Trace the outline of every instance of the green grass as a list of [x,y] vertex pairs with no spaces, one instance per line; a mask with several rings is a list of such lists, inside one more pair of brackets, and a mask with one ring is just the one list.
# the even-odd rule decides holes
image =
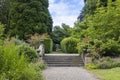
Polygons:
[[54,51],[49,54],[61,54],[65,53],[60,50],[56,51]]
[[92,71],[96,76],[102,80],[120,80],[120,68],[115,68],[111,69],[100,69],[92,70]]

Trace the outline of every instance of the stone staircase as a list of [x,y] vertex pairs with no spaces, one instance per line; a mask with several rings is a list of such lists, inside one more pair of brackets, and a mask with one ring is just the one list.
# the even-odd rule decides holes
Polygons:
[[80,54],[45,54],[44,58],[43,58],[45,62],[47,65],[47,66],[52,67],[75,67],[84,66],[84,64],[80,56],[78,55]]

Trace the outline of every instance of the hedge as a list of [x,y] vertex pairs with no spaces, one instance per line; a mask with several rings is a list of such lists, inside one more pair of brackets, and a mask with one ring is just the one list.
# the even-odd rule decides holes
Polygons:
[[45,53],[49,53],[52,52],[53,47],[53,43],[52,39],[48,38],[44,38],[44,43]]
[[63,52],[68,53],[77,53],[78,51],[76,47],[77,47],[77,42],[78,44],[79,40],[75,38],[70,37],[68,38],[64,38],[61,42],[61,47]]

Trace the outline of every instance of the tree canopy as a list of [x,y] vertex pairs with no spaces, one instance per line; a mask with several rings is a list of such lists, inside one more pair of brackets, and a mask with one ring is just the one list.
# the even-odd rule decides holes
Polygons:
[[[120,36],[120,18],[119,20],[120,16],[120,1],[118,0],[114,1],[112,0],[108,0],[107,2],[107,6],[101,6],[101,2],[97,2],[96,5],[96,9],[94,10],[94,14],[86,14],[86,15],[83,21],[81,22],[77,22],[74,28],[80,31],[77,32],[73,31],[75,34],[73,35],[79,35],[76,37],[83,38],[88,38],[88,42],[90,46],[91,45],[89,48],[95,49],[94,50],[97,54],[98,53],[100,53],[106,55],[115,55],[119,53],[120,51],[120,40],[119,42]],[[97,52],[96,51],[96,49],[99,49],[99,51]]]
[[60,43],[62,40],[63,39],[66,37],[69,37],[70,35],[70,29],[72,28],[68,27],[70,26],[63,23],[60,28],[60,26],[55,26],[52,33],[52,38],[54,42],[55,43],[60,44]]
[[47,34],[51,35],[52,29],[52,24],[53,24],[51,16],[48,9],[49,3],[48,5],[48,0],[43,0],[45,1],[41,0],[2,0],[0,4],[0,22],[5,25],[5,33],[6,33],[10,36],[17,36],[21,39],[24,39],[26,35],[38,33],[38,34],[49,33]]

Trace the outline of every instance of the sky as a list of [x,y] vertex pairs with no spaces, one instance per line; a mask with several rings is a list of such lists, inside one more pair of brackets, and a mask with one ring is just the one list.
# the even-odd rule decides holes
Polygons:
[[53,26],[59,25],[60,27],[62,23],[64,23],[68,25],[70,25],[70,27],[73,27],[74,23],[77,19],[77,18],[79,15],[84,5],[84,1],[82,0],[49,0],[49,10],[53,20]]

